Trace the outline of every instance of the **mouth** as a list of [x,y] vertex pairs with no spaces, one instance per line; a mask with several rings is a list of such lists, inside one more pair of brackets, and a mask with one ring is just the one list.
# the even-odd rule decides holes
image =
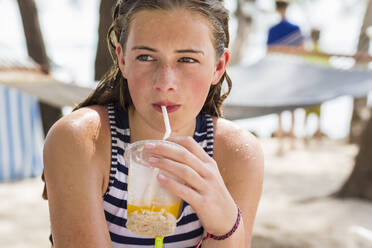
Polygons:
[[161,106],[165,106],[167,110],[168,113],[171,113],[177,111],[181,106],[181,105],[170,102],[156,102],[158,103],[153,103],[152,105],[154,109],[158,112],[162,113],[162,111]]

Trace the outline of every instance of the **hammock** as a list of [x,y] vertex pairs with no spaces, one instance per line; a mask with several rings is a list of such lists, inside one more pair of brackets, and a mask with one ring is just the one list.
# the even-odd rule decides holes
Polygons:
[[55,79],[49,75],[44,75],[37,72],[31,71],[20,71],[14,70],[12,71],[0,72],[0,83],[9,87],[17,89],[32,96],[33,96],[43,102],[48,103],[54,106],[60,107],[69,106],[74,106],[79,103],[87,97],[93,89],[91,88],[78,86],[78,85],[67,83],[62,82]]
[[[227,119],[248,118],[297,108],[317,105],[340,96],[349,95],[355,97],[366,96],[372,88],[372,71],[355,69],[349,70],[336,69],[329,66],[318,65],[298,56],[286,55],[269,55],[255,64],[244,66],[235,66],[227,69],[233,83],[232,91],[224,103],[224,112]],[[14,72],[8,74],[0,73],[0,83],[18,89],[35,97],[40,100],[56,106],[74,106],[86,98],[93,90],[92,88],[79,86],[58,81],[49,76],[36,76],[31,73],[25,74]]]
[[232,90],[224,105],[224,111],[226,118],[233,119],[246,118],[279,112],[285,110],[291,110],[300,107],[305,107],[317,105],[340,96],[349,95],[357,98],[358,97],[366,96],[372,88],[372,71],[355,69],[349,70],[336,69],[329,66],[318,65],[298,56],[284,55],[270,55],[252,65],[244,66],[235,66],[227,69],[233,83]]

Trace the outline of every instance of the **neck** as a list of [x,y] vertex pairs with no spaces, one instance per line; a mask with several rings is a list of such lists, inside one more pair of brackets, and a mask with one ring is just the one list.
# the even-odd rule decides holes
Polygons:
[[281,18],[281,20],[285,20],[286,18],[286,11],[285,10],[282,10],[278,11],[278,12]]
[[[130,131],[130,141],[131,143],[142,140],[149,140],[147,139],[156,140],[162,140],[165,132],[164,124],[162,122],[161,128],[156,128],[145,120],[146,119],[142,118],[134,108],[135,107],[130,107],[128,112]],[[172,131],[170,137],[183,136],[193,136],[195,131],[196,123],[195,119],[194,119],[186,125],[181,127],[174,127],[172,120],[170,120],[171,122]]]

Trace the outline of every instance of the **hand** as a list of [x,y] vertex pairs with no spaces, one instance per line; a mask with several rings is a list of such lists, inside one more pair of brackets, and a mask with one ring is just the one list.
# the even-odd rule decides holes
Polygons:
[[150,165],[165,171],[183,180],[184,184],[177,181],[160,173],[158,177],[159,183],[170,191],[190,204],[197,214],[205,230],[210,233],[216,235],[223,235],[230,231],[236,221],[237,213],[237,209],[234,201],[225,185],[217,165],[216,161],[212,159],[194,139],[190,137],[174,137],[167,140],[179,144],[185,148],[181,148],[165,144],[147,145],[145,147],[146,151],[152,155],[149,160]]

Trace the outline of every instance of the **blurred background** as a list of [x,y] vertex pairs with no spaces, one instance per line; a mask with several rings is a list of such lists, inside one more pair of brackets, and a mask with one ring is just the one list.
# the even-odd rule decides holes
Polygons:
[[[261,142],[266,157],[264,189],[255,224],[253,247],[372,247],[372,128],[371,112],[372,68],[372,0],[303,0],[281,1],[285,6],[284,11],[275,0],[225,0],[225,5],[231,11],[230,30],[231,38],[230,49],[232,56],[228,72],[233,81],[233,89],[224,106],[224,116],[255,134]],[[62,0],[58,1],[38,0],[0,0],[0,247],[49,247],[48,236],[50,232],[47,202],[41,199],[43,185],[41,180],[43,140],[52,124],[62,116],[71,112],[73,107],[88,95],[112,63],[105,39],[115,0]]]

